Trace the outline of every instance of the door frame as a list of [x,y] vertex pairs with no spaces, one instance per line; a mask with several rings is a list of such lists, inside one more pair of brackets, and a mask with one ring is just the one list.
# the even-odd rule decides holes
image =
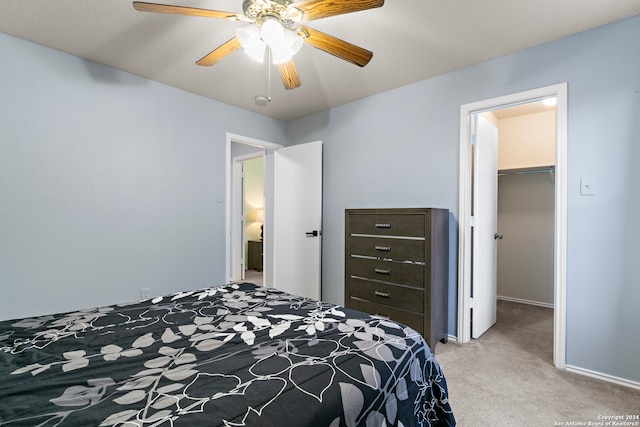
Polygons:
[[[231,154],[232,143],[236,143],[248,145],[264,150],[276,150],[285,146],[284,145],[231,133],[227,132],[226,135],[225,169],[226,183],[226,196],[227,206],[225,214],[225,281],[230,282],[234,276],[233,267],[239,261],[234,254],[234,249],[237,244],[239,224],[232,219],[237,217],[238,213],[238,208],[237,197],[233,197],[238,191],[234,164],[236,159],[232,159]],[[272,221],[271,217],[265,213],[265,221]],[[264,228],[268,228],[266,222]],[[263,157],[265,152],[261,151]],[[248,156],[239,156],[239,159],[243,157]],[[242,241],[238,244],[242,245]]]
[[480,101],[460,106],[459,210],[458,275],[457,340],[461,343],[469,343],[471,332],[471,264],[472,260],[471,247],[471,197],[473,192],[472,177],[472,157],[470,127],[470,122],[472,115],[505,107],[533,102],[550,97],[556,97],[556,152],[555,185],[554,248],[554,317],[553,362],[557,368],[564,369],[566,362],[566,278],[567,176],[567,82]]

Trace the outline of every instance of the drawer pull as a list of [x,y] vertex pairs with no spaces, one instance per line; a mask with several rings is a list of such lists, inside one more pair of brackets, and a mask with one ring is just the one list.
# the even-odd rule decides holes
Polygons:
[[390,252],[391,251],[391,247],[389,246],[377,246],[376,244],[375,249],[375,250],[380,251],[386,252]]
[[374,269],[375,273],[387,275],[391,274],[391,273],[390,269],[386,269],[376,268]]
[[376,223],[375,226],[377,228],[391,228],[391,224],[389,223]]
[[374,293],[375,295],[384,298],[390,298],[391,293],[379,291],[375,290]]

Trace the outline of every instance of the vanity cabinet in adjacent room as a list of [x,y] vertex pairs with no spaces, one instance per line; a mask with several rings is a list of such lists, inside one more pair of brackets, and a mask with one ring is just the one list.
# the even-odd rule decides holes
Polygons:
[[448,301],[448,209],[426,208],[390,208],[386,209],[345,209],[345,307],[385,317],[411,327],[423,335],[434,353],[437,341],[447,342]]

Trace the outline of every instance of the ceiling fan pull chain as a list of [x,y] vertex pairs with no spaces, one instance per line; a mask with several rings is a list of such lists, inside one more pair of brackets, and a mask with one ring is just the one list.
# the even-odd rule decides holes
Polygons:
[[269,60],[267,65],[268,69],[268,101],[270,104],[271,100],[271,65],[272,61],[271,54],[271,50],[272,49],[268,48]]

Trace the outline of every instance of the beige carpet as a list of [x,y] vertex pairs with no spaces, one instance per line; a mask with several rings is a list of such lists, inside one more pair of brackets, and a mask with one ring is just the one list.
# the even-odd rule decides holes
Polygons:
[[504,301],[498,301],[497,324],[479,339],[463,345],[451,342],[437,345],[435,355],[442,368],[448,384],[452,409],[460,427],[490,426],[494,427],[511,426],[608,425],[598,416],[623,415],[640,415],[640,391],[556,369],[553,365],[552,347],[553,329],[553,311],[546,308]]
[[245,277],[244,281],[247,282],[255,284],[261,286],[263,286],[263,272],[259,272],[255,270],[245,270]]

